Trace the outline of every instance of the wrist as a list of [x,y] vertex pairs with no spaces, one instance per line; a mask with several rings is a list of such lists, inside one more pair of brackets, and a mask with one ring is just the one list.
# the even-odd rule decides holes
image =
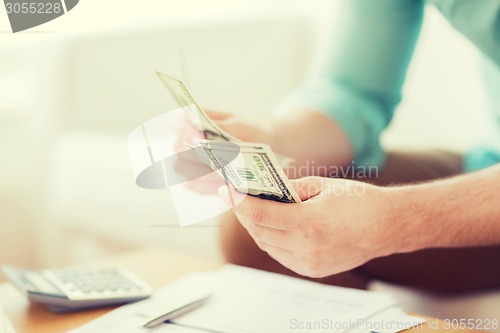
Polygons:
[[288,147],[286,143],[291,140],[287,140],[287,133],[290,133],[290,129],[282,122],[275,118],[270,118],[265,127],[264,130],[268,139],[268,144],[272,147],[273,151],[278,153],[287,155],[290,149]]
[[393,239],[393,244],[392,253],[405,253],[412,252],[427,248],[432,247],[434,243],[434,237],[438,234],[437,230],[431,230],[428,225],[428,220],[424,205],[421,204],[421,196],[427,193],[422,193],[422,189],[412,185],[408,186],[395,187],[387,189],[388,203],[388,212],[386,218],[387,228],[392,231]]

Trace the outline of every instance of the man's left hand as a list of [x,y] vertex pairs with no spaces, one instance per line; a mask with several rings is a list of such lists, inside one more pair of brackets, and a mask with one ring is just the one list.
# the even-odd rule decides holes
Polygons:
[[[405,239],[396,226],[391,215],[391,201],[393,200],[390,189],[379,187],[356,181],[315,177],[308,177],[291,181],[303,202],[294,204],[281,203],[248,196],[240,203],[234,207],[234,211],[240,222],[261,249],[283,265],[299,274],[315,278],[325,277],[355,268],[374,258],[391,254],[400,251],[398,245]],[[220,187],[220,194],[229,202],[229,191],[227,187]],[[241,194],[231,189],[232,196],[241,196]]]

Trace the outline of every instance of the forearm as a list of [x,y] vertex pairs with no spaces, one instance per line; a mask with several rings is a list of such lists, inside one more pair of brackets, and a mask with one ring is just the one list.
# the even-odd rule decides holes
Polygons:
[[[272,144],[274,150],[278,152],[296,159],[295,168],[306,165],[318,167],[323,166],[329,167],[345,165],[350,164],[354,157],[353,148],[344,132],[330,117],[319,111],[309,110],[293,112],[285,116],[277,116],[271,120],[271,129],[274,140]],[[300,177],[308,176],[304,174]]]
[[479,172],[425,184],[391,188],[392,205],[390,222],[393,228],[403,230],[398,241],[400,248],[397,252],[405,252],[434,247],[458,247],[500,244],[500,165]]

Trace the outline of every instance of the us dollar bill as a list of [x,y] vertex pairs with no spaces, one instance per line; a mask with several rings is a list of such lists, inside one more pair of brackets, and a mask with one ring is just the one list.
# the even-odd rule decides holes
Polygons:
[[199,118],[192,122],[194,125],[199,124],[200,129],[204,134],[205,139],[210,140],[219,141],[242,142],[242,141],[226,132],[216,125],[194,99],[189,91],[182,81],[162,73],[157,72],[157,74],[160,79],[167,88],[172,96],[180,107],[194,106],[196,114],[191,116]]
[[[237,143],[244,143],[244,142],[226,132],[214,123],[207,114],[194,99],[192,95],[182,81],[168,75],[158,72],[156,73],[166,87],[179,106],[188,110],[193,110],[194,114],[190,112],[191,123],[196,126],[202,131],[206,140],[223,141]],[[279,154],[275,154],[279,164],[283,167],[289,166],[293,162],[292,158]]]
[[240,143],[208,140],[199,140],[199,146],[195,147],[186,143],[189,148],[205,163],[213,170],[217,172],[231,186],[236,190],[241,193],[264,199],[287,203],[294,203],[301,202],[300,198],[291,184],[270,147],[265,144],[250,143],[238,142]]

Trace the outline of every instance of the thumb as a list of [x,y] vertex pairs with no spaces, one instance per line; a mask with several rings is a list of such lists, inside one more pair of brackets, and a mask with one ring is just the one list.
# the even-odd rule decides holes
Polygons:
[[306,177],[302,178],[289,180],[302,201],[305,201],[314,197],[321,193],[325,179],[321,177]]

